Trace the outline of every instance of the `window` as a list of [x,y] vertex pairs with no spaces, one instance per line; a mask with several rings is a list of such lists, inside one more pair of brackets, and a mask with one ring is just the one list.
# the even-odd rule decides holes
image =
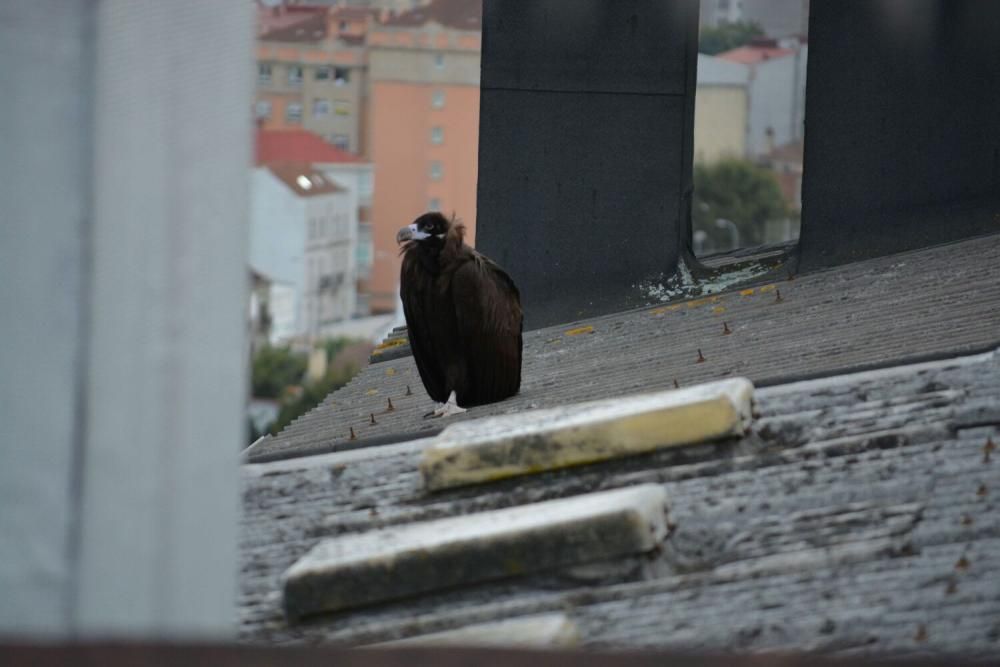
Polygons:
[[288,66],[287,79],[289,85],[301,85],[303,78],[303,67],[296,65]]
[[319,117],[328,116],[330,113],[330,101],[323,98],[315,98],[313,101],[313,117]]
[[325,81],[331,79],[331,68],[328,66],[320,66],[315,70],[314,75],[314,80],[321,81]]
[[444,68],[444,55],[440,53],[436,53],[434,56],[434,64],[435,68],[439,70]]
[[430,169],[430,178],[435,181],[441,180],[443,173],[443,168],[441,162],[435,161],[431,162]]
[[445,103],[445,95],[444,91],[438,90],[433,92],[432,97],[432,107],[435,109],[440,109],[444,107]]
[[258,66],[258,82],[263,83],[270,83],[272,76],[272,69],[270,64],[266,63],[260,63]]
[[439,127],[433,127],[431,131],[431,142],[434,144],[442,144],[444,140],[443,135],[443,128]]
[[255,114],[257,119],[266,119],[270,118],[272,110],[272,105],[270,101],[266,100],[260,100],[256,102],[255,109]]
[[334,79],[335,85],[342,86],[348,83],[350,79],[350,73],[348,68],[336,67],[334,70]]
[[300,122],[302,117],[302,105],[298,103],[287,104],[285,116],[287,122]]
[[343,150],[349,150],[350,140],[349,136],[344,134],[331,134],[329,137],[329,142],[333,145]]
[[341,100],[336,100],[334,106],[334,110],[336,115],[346,116],[350,114],[350,105],[347,101]]
[[429,202],[428,209],[431,211],[440,211],[441,207],[440,204],[440,200],[437,198],[431,198]]

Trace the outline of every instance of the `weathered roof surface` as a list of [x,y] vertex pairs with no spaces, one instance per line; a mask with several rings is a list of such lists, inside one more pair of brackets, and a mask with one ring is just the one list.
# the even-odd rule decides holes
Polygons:
[[[241,635],[247,641],[373,643],[532,614],[562,612],[574,623],[584,648],[662,648],[710,651],[802,650],[841,655],[961,653],[986,658],[1000,650],[1000,454],[985,447],[1000,436],[1000,353],[993,353],[757,389],[758,418],[743,438],[428,495],[416,468],[426,440],[245,466],[241,593]],[[666,490],[672,531],[659,553],[433,593],[288,625],[281,614],[280,574],[323,538],[638,484],[658,484]],[[922,310],[927,318],[946,305],[930,298]],[[952,319],[958,346],[962,344],[963,314]],[[585,386],[593,371],[572,381]]]
[[[659,389],[741,374],[766,385],[798,377],[824,375],[906,359],[930,357],[987,349],[1000,341],[1000,234],[949,245],[866,261],[759,287],[528,332],[525,339],[521,394],[501,403],[474,408],[454,419],[465,419]],[[422,386],[411,357],[370,365],[347,386],[277,435],[254,446],[249,460],[322,452],[358,444],[350,439],[352,428],[357,440],[397,437],[401,434],[432,434],[443,426],[439,421],[421,419],[432,405]],[[724,321],[733,333],[724,335]],[[395,410],[387,412],[389,398]],[[697,362],[700,349],[705,361]]]

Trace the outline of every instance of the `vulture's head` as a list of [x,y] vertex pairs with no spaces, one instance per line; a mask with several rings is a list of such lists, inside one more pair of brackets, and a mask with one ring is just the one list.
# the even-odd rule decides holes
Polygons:
[[397,232],[396,241],[402,246],[404,251],[414,247],[432,250],[440,250],[445,244],[449,236],[454,236],[456,232],[460,235],[464,228],[459,224],[454,224],[439,212],[429,212],[418,217],[413,223],[402,228]]

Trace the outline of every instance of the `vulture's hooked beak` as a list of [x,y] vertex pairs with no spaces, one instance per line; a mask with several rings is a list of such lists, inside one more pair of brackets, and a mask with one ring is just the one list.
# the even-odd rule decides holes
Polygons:
[[412,239],[412,233],[411,226],[405,226],[398,230],[396,237],[397,244],[402,244]]
[[429,237],[430,235],[419,230],[416,224],[411,224],[400,229],[397,233],[396,238],[397,244],[402,244],[408,241],[418,241]]

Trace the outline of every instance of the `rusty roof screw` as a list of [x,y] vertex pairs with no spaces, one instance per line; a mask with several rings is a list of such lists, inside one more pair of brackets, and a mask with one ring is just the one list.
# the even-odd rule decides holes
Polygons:
[[781,295],[780,289],[775,290],[776,294],[775,303],[778,303],[783,301],[783,297]]
[[793,273],[789,273],[787,280],[790,281],[794,281],[795,279],[795,274]]
[[925,624],[920,624],[917,629],[914,639],[917,642],[922,642],[926,641],[928,637],[928,633]]
[[957,591],[957,581],[953,577],[949,579],[945,592],[945,595],[954,595]]
[[987,488],[985,484],[981,484],[978,488],[976,493],[978,497],[985,497],[987,494]]
[[679,389],[681,387],[676,379],[673,380],[673,385],[675,389]]
[[969,569],[970,564],[968,559],[964,555],[955,563],[955,569],[959,571],[965,571]]
[[703,356],[702,351],[701,349],[698,349],[698,356],[697,363],[702,363],[706,361],[705,357]]
[[962,526],[968,526],[973,525],[974,521],[972,517],[966,514],[962,518],[960,522]]
[[388,404],[387,408],[387,412],[391,412],[395,409],[391,400],[391,397],[387,397],[387,402]]
[[728,335],[732,333],[732,332],[728,326],[728,323],[724,321],[724,328],[723,333],[724,335]]
[[376,425],[377,423],[376,421],[373,413],[370,413],[370,425]]
[[353,427],[350,427],[350,435],[349,440],[356,440],[357,438],[355,433]]
[[990,462],[991,458],[991,453],[995,451],[996,447],[991,438],[988,438],[987,441],[983,447],[983,463],[985,464]]
[[409,396],[413,394],[409,385],[406,385],[406,394],[404,395]]

